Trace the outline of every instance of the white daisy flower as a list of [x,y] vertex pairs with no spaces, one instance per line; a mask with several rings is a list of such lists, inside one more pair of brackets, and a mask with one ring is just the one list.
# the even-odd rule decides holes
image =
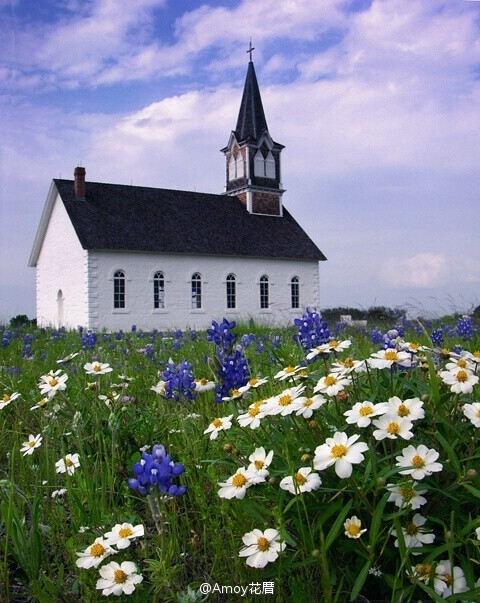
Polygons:
[[475,402],[471,404],[465,404],[463,407],[463,412],[466,417],[470,420],[475,427],[480,428],[480,402]]
[[408,482],[403,485],[390,484],[385,487],[391,492],[388,502],[394,502],[397,507],[405,507],[410,506],[414,511],[423,505],[427,503],[427,499],[422,496],[428,490],[422,490],[418,491],[414,488],[418,485],[417,482]]
[[244,467],[237,469],[236,473],[225,482],[218,482],[218,485],[221,487],[218,493],[219,497],[229,499],[233,498],[242,499],[245,497],[246,489],[254,485],[265,481],[264,477],[260,475],[255,471],[248,470]]
[[445,589],[440,593],[444,599],[452,594],[466,592],[469,590],[463,570],[458,566],[452,567],[450,560],[441,560],[437,566],[436,570],[440,578],[445,584]]
[[[423,547],[424,544],[431,544],[435,540],[435,536],[432,532],[428,532],[422,527],[426,522],[428,520],[417,512],[413,517],[412,521],[408,524],[406,528],[402,528],[405,544],[407,548],[414,548]],[[397,537],[396,530],[392,530],[392,536]],[[394,541],[394,546],[398,548],[398,539]],[[412,552],[413,555],[422,554],[419,552]]]
[[102,363],[95,361],[91,363],[86,363],[83,368],[84,368],[87,374],[96,375],[106,374],[107,373],[113,371],[113,370],[108,363]]
[[28,441],[23,443],[19,451],[23,452],[23,456],[34,454],[33,453],[35,449],[41,446],[42,441],[43,437],[39,434],[35,436],[30,433]]
[[480,527],[477,527],[475,531],[477,539],[480,541]]
[[330,370],[333,373],[341,373],[347,375],[353,373],[361,373],[367,371],[366,364],[366,360],[355,360],[348,357],[342,361],[338,360],[332,363]]
[[15,392],[11,394],[4,394],[1,400],[0,401],[0,410],[7,406],[8,405],[13,401],[18,398],[21,394]]
[[66,473],[70,476],[74,474],[76,468],[80,467],[79,454],[77,453],[73,454],[68,454],[55,463],[56,473]]
[[266,406],[263,400],[255,403],[250,406],[247,412],[238,416],[237,419],[238,423],[243,427],[249,426],[252,430],[258,428],[260,425],[260,420],[266,416],[264,410]]
[[233,414],[222,418],[215,418],[203,433],[206,434],[210,433],[210,439],[213,440],[217,438],[219,432],[223,430],[227,430],[231,428],[232,424],[231,420],[233,416]]
[[256,389],[262,385],[268,382],[268,379],[264,378],[260,378],[252,377],[245,386],[240,387],[239,390],[240,392],[244,393],[251,389]]
[[77,567],[87,569],[97,566],[107,557],[117,552],[101,537],[95,539],[94,543],[86,548],[84,552],[80,553],[76,553],[79,558],[76,562]]
[[53,499],[63,496],[67,491],[67,489],[65,488],[60,488],[62,489],[54,490],[51,494],[51,498]]
[[280,371],[274,376],[274,379],[280,380],[284,380],[288,378],[290,378],[303,368],[304,367],[302,367],[298,365],[294,367],[288,366]]
[[349,410],[343,413],[347,418],[346,422],[349,424],[355,424],[359,427],[363,428],[370,425],[373,417],[383,414],[385,411],[379,404],[375,405],[369,401],[365,401],[363,402],[358,402]]
[[[235,389],[231,390],[230,395],[231,396],[222,397],[222,401],[230,401],[237,400],[243,397],[247,392],[246,390],[240,391],[241,387],[240,389]],[[244,396],[247,397],[247,395]]]
[[406,418],[399,417],[398,415],[387,414],[373,421],[373,425],[378,428],[372,433],[376,440],[382,440],[386,438],[393,439],[400,437],[406,440],[412,439],[413,435],[411,431],[413,427],[413,423]]
[[396,415],[401,418],[405,418],[411,421],[421,419],[425,417],[423,406],[423,402],[417,397],[402,401],[399,397],[396,396],[389,398],[388,402],[380,403],[379,407],[384,409],[385,413]]
[[297,416],[302,416],[307,419],[311,417],[314,410],[316,410],[328,401],[322,396],[323,395],[318,394],[311,397],[300,397],[295,399],[293,405],[293,410]]
[[165,391],[166,382],[162,380],[161,380],[156,384],[158,385],[151,386],[150,389],[159,395],[164,395],[166,390]]
[[433,577],[433,583],[434,589],[437,594],[442,594],[446,588],[446,584],[442,577],[445,570],[444,566],[439,563],[435,567],[431,564],[422,563],[412,567],[413,577],[429,585],[432,577]]
[[111,594],[118,596],[125,594],[129,595],[133,593],[137,584],[143,582],[143,576],[138,573],[138,569],[135,563],[129,561],[125,561],[120,564],[113,561],[100,568],[99,572],[101,577],[97,580],[96,589],[102,589],[102,595],[107,596]]
[[431,349],[426,346],[424,346],[414,342],[406,342],[402,341],[398,343],[401,350],[409,352],[412,354],[416,354],[430,350]]
[[202,393],[210,391],[214,389],[215,387],[215,383],[214,381],[210,381],[204,377],[203,378],[194,380],[195,391],[199,393]]
[[38,403],[30,408],[30,410],[35,410],[35,409],[44,407],[47,403],[49,399],[47,398],[42,398]]
[[396,467],[407,467],[399,473],[405,475],[411,475],[414,480],[420,480],[431,475],[432,473],[442,471],[443,465],[435,460],[439,458],[439,453],[433,449],[429,449],[423,443],[417,447],[410,445],[403,449],[402,454],[395,457],[397,461]]
[[278,395],[271,398],[266,406],[264,411],[266,415],[276,415],[280,414],[284,416],[291,414],[295,409],[293,402],[304,392],[305,388],[304,386],[293,386],[295,387],[287,388]]
[[61,363],[60,364],[69,362],[71,360],[77,356],[78,354],[78,352],[74,352],[76,353],[71,353],[65,357],[59,360],[57,360],[57,363]]
[[366,532],[367,528],[361,529],[361,520],[357,516],[353,516],[347,519],[344,524],[345,534],[348,538],[352,539],[356,539],[360,538],[362,534]]
[[315,393],[319,392],[325,394],[329,396],[335,396],[347,386],[351,384],[351,379],[342,375],[338,373],[331,373],[326,376],[321,378],[318,382],[313,391]]
[[48,399],[52,397],[59,391],[64,391],[66,388],[66,382],[68,378],[68,375],[64,373],[62,375],[60,370],[53,372],[48,374],[41,377],[41,382],[39,383],[40,393],[43,395],[47,394]]
[[267,477],[269,473],[267,469],[270,465],[272,461],[274,453],[275,452],[271,451],[267,454],[264,449],[265,448],[261,447],[256,449],[249,457],[250,464],[247,469],[263,477]]
[[441,371],[440,376],[445,384],[450,386],[451,391],[458,394],[462,393],[464,394],[473,392],[473,387],[479,382],[479,377],[464,369],[456,369],[453,371]]
[[371,354],[371,357],[367,361],[372,368],[384,369],[385,368],[390,368],[394,365],[406,367],[410,367],[412,363],[410,354],[406,352],[396,350],[388,347],[387,349]]
[[278,558],[278,553],[285,549],[286,544],[281,542],[279,532],[274,529],[268,529],[263,532],[257,529],[245,534],[242,538],[245,547],[239,553],[239,557],[247,557],[246,562],[247,565],[254,568],[264,568],[268,563],[273,562]]
[[314,491],[319,488],[322,482],[320,476],[316,473],[312,472],[312,467],[302,467],[292,476],[288,476],[282,479],[279,485],[281,489],[285,490],[295,495],[299,493]]
[[459,357],[457,358],[452,358],[450,362],[446,363],[445,367],[447,371],[451,371],[450,372],[458,370],[463,369],[470,372],[474,372],[475,365],[466,358],[464,357]]
[[356,464],[361,462],[365,459],[362,453],[369,449],[367,444],[363,442],[355,443],[360,436],[356,434],[348,438],[344,432],[336,432],[332,438],[327,438],[326,443],[316,448],[313,463],[315,469],[322,470],[335,464],[335,470],[339,478],[347,478],[351,476],[352,472],[352,464]]
[[116,524],[111,531],[106,533],[105,536],[107,544],[116,546],[120,550],[129,547],[133,539],[144,536],[144,526],[141,524],[134,526],[129,523],[123,523],[121,524]]

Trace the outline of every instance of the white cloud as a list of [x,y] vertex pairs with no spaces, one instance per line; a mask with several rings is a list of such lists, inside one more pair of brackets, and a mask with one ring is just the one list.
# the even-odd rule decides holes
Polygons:
[[388,259],[383,265],[381,272],[381,277],[384,282],[390,286],[396,288],[429,288],[441,286],[445,284],[447,275],[447,261],[445,255],[428,252],[424,252],[408,258],[403,259],[397,257]]

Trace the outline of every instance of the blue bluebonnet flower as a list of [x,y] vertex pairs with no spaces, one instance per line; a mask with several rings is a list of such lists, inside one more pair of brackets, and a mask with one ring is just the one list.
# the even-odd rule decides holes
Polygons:
[[444,340],[444,331],[441,327],[434,330],[433,330],[430,337],[433,344],[437,346],[441,346],[443,344]]
[[124,334],[123,330],[119,330],[119,331],[115,333],[115,338],[118,342],[119,341],[124,339]]
[[28,344],[23,347],[21,352],[22,358],[25,358],[31,356],[32,352],[32,346],[29,344]]
[[192,399],[196,397],[193,370],[193,365],[189,363],[185,360],[177,365],[170,359],[165,370],[162,374],[162,379],[165,383],[165,399],[175,399],[177,402],[182,396],[188,399]]
[[256,337],[254,334],[250,333],[251,334],[246,334],[241,337],[240,340],[240,344],[244,350],[245,349],[248,348],[251,344],[251,343],[255,341]]
[[295,341],[300,344],[304,351],[308,352],[313,348],[328,342],[330,339],[330,334],[327,323],[323,319],[321,315],[316,308],[307,307],[305,312],[301,318],[294,319],[294,325],[298,327],[298,333],[294,337]]
[[198,333],[194,330],[193,330],[189,332],[190,339],[193,341],[197,339],[198,337]]
[[171,496],[180,496],[185,493],[186,487],[177,485],[172,481],[183,473],[185,469],[184,465],[180,464],[175,464],[163,445],[156,444],[153,447],[151,455],[143,451],[141,461],[134,464],[132,469],[135,477],[128,480],[130,488],[137,491],[144,496],[149,494],[151,490],[157,488],[162,492]]
[[81,342],[83,349],[88,350],[92,350],[95,346],[97,342],[97,334],[89,330],[90,331],[88,331],[82,335]]
[[215,388],[216,394],[215,398],[217,402],[222,402],[222,399],[228,397],[233,389],[237,389],[246,385],[250,377],[250,372],[248,366],[248,361],[245,357],[241,346],[235,350],[234,347],[236,340],[236,335],[232,332],[236,325],[235,321],[229,322],[225,317],[219,325],[216,321],[212,321],[212,327],[207,330],[206,340],[214,343],[216,347],[217,358],[220,366],[218,370],[219,382]]
[[460,335],[464,341],[472,340],[474,336],[474,329],[471,317],[466,315],[461,318],[457,321],[456,329],[459,335]]
[[24,335],[23,340],[23,341],[25,345],[29,345],[33,342],[33,338],[34,339],[32,334],[27,333],[27,334]]

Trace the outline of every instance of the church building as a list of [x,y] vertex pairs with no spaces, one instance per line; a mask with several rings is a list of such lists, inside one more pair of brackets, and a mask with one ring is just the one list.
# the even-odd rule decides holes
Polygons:
[[212,194],[124,185],[88,182],[84,167],[75,167],[74,180],[53,179],[28,264],[36,269],[36,305],[38,325],[74,328],[80,325],[88,329],[128,330],[133,324],[142,330],[204,329],[215,319],[248,320],[270,324],[288,324],[308,305],[317,306],[319,295],[319,262],[327,259],[282,204],[281,153],[284,147],[272,139],[268,129],[253,63],[250,59],[236,127],[223,151],[226,161],[226,193]]

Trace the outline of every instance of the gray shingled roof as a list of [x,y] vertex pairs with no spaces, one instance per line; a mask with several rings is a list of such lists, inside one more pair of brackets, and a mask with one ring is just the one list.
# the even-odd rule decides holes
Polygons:
[[253,62],[249,61],[244,89],[235,131],[234,130],[237,141],[245,141],[251,139],[258,140],[263,133],[268,130],[267,124]]
[[55,179],[54,181],[83,249],[138,251],[204,255],[223,255],[310,260],[326,260],[323,254],[284,207],[283,218],[249,214],[239,199],[231,196],[133,186],[86,182],[86,200],[75,198],[73,181]]

